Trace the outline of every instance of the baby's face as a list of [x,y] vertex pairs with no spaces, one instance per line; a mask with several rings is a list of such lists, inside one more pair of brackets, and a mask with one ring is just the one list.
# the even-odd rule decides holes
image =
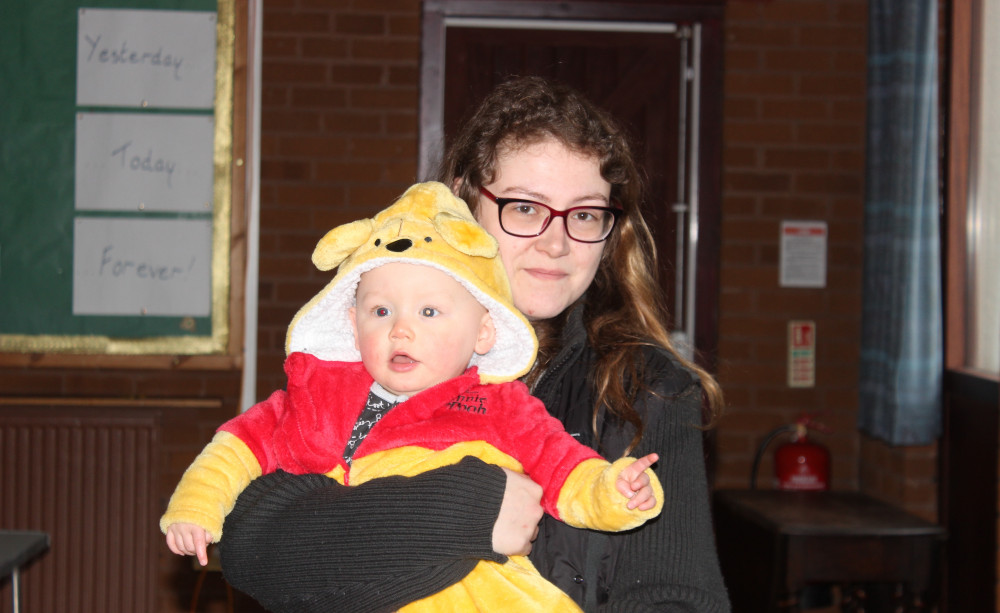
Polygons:
[[410,396],[461,374],[467,368],[474,353],[484,354],[492,347],[495,337],[492,320],[487,311],[461,284],[445,273],[429,266],[406,263],[389,263],[362,274],[356,293],[356,306],[350,310],[356,346],[368,371],[379,384],[394,394]]

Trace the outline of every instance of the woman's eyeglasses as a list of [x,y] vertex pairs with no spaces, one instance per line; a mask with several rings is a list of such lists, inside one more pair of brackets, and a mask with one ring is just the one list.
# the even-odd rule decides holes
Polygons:
[[604,241],[611,233],[618,217],[622,212],[620,208],[586,206],[570,208],[564,211],[557,211],[544,204],[528,200],[496,197],[484,187],[480,187],[479,191],[490,200],[497,204],[500,226],[507,234],[518,237],[533,237],[541,235],[548,227],[553,219],[559,217],[563,218],[566,232],[570,239],[584,243],[596,243]]

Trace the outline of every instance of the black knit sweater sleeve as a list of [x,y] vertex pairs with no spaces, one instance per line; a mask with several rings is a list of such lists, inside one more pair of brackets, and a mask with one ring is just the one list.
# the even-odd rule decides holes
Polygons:
[[622,540],[613,581],[608,585],[610,599],[598,611],[612,613],[729,613],[730,605],[717,559],[709,503],[709,495],[702,443],[701,416],[701,386],[670,360],[654,359],[652,372],[660,372],[661,376],[652,378],[653,392],[642,396],[636,407],[643,417],[646,428],[643,438],[634,454],[637,458],[654,451],[661,456],[654,469],[662,484],[665,498],[661,515],[638,530],[612,537]]
[[348,488],[322,475],[292,475],[280,471],[257,479],[241,494],[232,512],[227,516],[219,548],[224,576],[231,585],[251,596],[272,612],[342,611],[367,612],[388,611],[441,590],[466,576],[481,558],[504,562],[507,558],[492,551],[492,529],[498,515],[507,478],[501,469],[470,457],[454,465],[409,478],[389,477]]

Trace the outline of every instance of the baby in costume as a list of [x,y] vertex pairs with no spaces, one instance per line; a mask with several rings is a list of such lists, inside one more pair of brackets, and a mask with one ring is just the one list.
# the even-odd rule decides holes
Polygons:
[[[220,539],[224,518],[252,479],[279,469],[298,474],[319,473],[351,486],[388,475],[412,476],[471,456],[526,474],[543,487],[542,507],[553,516],[575,527],[612,531],[632,529],[661,513],[663,490],[649,466],[657,459],[655,454],[639,459],[623,458],[611,463],[571,437],[517,378],[532,368],[538,344],[530,324],[514,306],[495,240],[477,223],[464,203],[438,182],[411,186],[394,204],[373,217],[337,227],[320,240],[312,259],[320,270],[338,269],[335,278],[297,313],[289,327],[286,343],[287,387],[223,425],[181,479],[160,522],[172,552],[197,556],[206,563],[205,544]],[[536,571],[526,557],[512,555],[505,564],[483,560],[459,583],[400,608],[404,612],[461,611],[579,611],[575,603]]]

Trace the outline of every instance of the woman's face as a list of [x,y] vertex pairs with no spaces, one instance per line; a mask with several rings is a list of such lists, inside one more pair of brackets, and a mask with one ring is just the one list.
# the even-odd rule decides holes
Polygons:
[[[480,194],[477,219],[498,241],[502,260],[511,283],[515,306],[530,320],[546,319],[558,315],[583,294],[592,282],[600,262],[605,243],[582,243],[570,239],[566,233],[564,219],[555,218],[540,236],[526,238],[512,236],[504,232],[499,223],[498,204]],[[573,152],[558,141],[550,138],[525,147],[503,150],[498,154],[495,182],[483,186],[497,197],[526,199],[542,203],[558,211],[578,206],[609,206],[610,184],[601,177],[598,158]]]

